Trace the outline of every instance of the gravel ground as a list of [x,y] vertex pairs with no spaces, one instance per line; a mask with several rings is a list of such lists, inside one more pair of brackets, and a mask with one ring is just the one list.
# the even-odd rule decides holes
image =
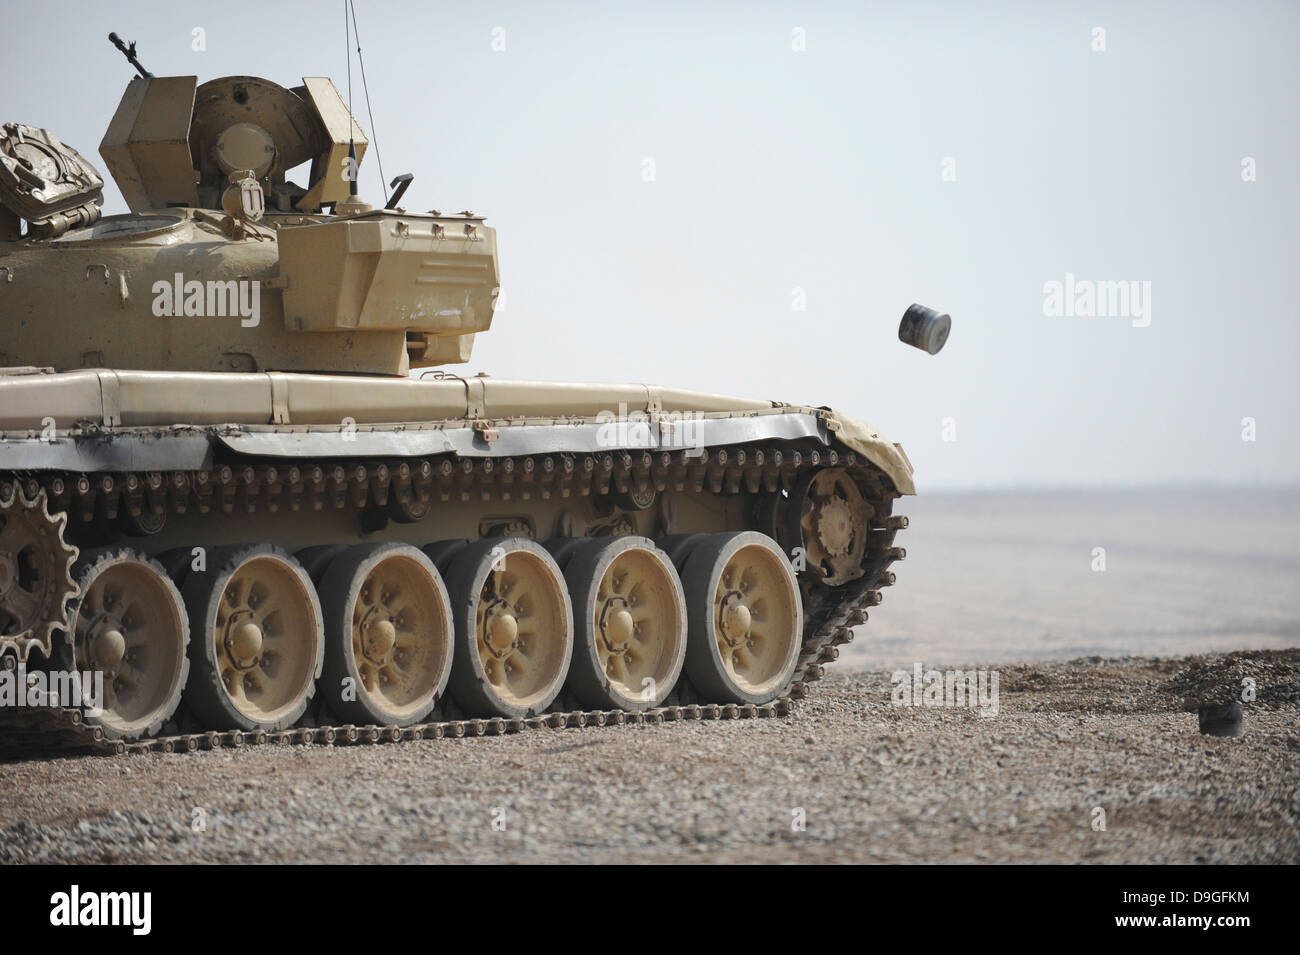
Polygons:
[[[504,737],[341,748],[248,748],[235,752],[48,759],[0,764],[0,862],[505,862],[888,862],[1293,863],[1300,860],[1300,729],[1298,725],[1299,649],[1177,659],[1101,659],[999,667],[999,714],[983,717],[971,709],[893,706],[889,673],[832,673],[785,719],[539,731]],[[1247,706],[1242,737],[1226,739],[1199,736],[1194,713],[1184,712],[1190,692],[1206,697],[1240,682],[1242,673],[1256,679],[1260,699]]]

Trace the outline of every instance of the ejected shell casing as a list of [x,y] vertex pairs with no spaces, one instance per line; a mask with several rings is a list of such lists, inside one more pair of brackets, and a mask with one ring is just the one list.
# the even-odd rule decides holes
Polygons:
[[1235,737],[1240,735],[1243,709],[1240,703],[1232,703],[1223,704],[1201,704],[1198,709],[1199,730],[1201,734],[1222,737]]
[[950,316],[918,304],[913,304],[906,311],[899,326],[899,337],[902,342],[927,352],[932,355],[938,353],[943,347],[948,337],[951,326]]

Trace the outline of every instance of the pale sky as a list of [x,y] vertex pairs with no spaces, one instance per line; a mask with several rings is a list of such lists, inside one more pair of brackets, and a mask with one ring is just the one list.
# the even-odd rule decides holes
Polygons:
[[[375,127],[354,65],[352,102],[361,125],[377,137],[387,176],[415,172],[406,208],[483,212],[498,230],[506,303],[466,369],[506,377],[648,382],[834,407],[870,420],[909,451],[920,490],[1000,486],[1300,482],[1300,428],[1294,380],[1300,345],[1294,288],[1299,258],[1300,5],[1296,3],[999,3],[533,2],[356,3]],[[157,75],[260,75],[289,87],[318,74],[346,87],[342,3],[233,3],[60,3],[57,29],[8,2],[0,46],[7,72],[0,119],[47,127],[106,172],[97,146],[132,71],[105,35],[137,40],[142,62]],[[1149,319],[1044,315],[1044,283],[1074,280],[1150,282]],[[934,358],[896,341],[898,319],[914,300],[953,315],[948,347]],[[373,151],[362,166],[362,195],[382,200]],[[119,193],[109,186],[105,212],[126,211]],[[1255,419],[1256,441],[1241,440],[1245,417]]]

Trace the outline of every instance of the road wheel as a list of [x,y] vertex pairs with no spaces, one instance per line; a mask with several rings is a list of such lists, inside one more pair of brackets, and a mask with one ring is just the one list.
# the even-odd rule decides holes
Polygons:
[[676,684],[683,665],[687,635],[686,602],[678,575],[669,557],[644,537],[624,536],[590,541],[573,555],[565,572],[575,616],[575,644],[568,685],[586,707],[644,710],[660,705]]
[[690,552],[682,577],[688,607],[689,631],[686,659],[686,672],[703,698],[711,702],[765,704],[783,695],[789,688],[799,654],[803,624],[800,594],[793,570],[775,542],[764,534],[751,531],[710,535]]
[[207,572],[189,572],[183,590],[191,619],[191,671],[185,699],[209,728],[277,731],[293,725],[305,711],[322,668],[324,640],[320,603],[308,574],[289,554],[270,544],[216,548],[208,555]]
[[473,716],[520,718],[537,714],[552,703],[565,683],[573,644],[573,619],[569,595],[557,563],[543,547],[525,538],[503,538],[472,543],[457,556],[447,582],[455,617],[455,647],[450,688],[459,705]]
[[452,659],[451,606],[442,578],[427,556],[411,545],[389,543],[357,546],[348,549],[328,566],[321,587],[326,643],[324,674],[321,685],[330,707],[343,719],[358,723],[405,726],[422,721],[434,707],[446,686]]
[[72,570],[79,590],[73,606],[73,651],[76,671],[102,673],[102,698],[95,701],[100,711],[86,710],[86,722],[101,726],[110,738],[135,739],[156,734],[177,709],[188,674],[189,623],[181,595],[161,565],[128,548],[109,548],[83,554]]

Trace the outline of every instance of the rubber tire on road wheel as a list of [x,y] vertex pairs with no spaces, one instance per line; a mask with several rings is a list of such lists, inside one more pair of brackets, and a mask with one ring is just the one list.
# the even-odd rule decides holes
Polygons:
[[467,539],[460,538],[438,541],[424,545],[421,549],[434,565],[445,581],[456,558],[470,544]]
[[185,580],[190,572],[195,556],[194,552],[195,548],[185,547],[178,547],[169,549],[153,555],[152,559],[160,565],[179,589],[183,590]]
[[556,561],[561,570],[566,570],[571,559],[580,549],[592,542],[592,538],[576,537],[558,537],[547,540],[543,545]]
[[294,558],[303,568],[318,588],[334,560],[340,556],[348,550],[347,545],[339,544],[313,545],[294,552]]
[[684,569],[687,560],[696,546],[711,535],[703,533],[687,533],[662,536],[655,541],[657,547],[666,553],[680,574]]

